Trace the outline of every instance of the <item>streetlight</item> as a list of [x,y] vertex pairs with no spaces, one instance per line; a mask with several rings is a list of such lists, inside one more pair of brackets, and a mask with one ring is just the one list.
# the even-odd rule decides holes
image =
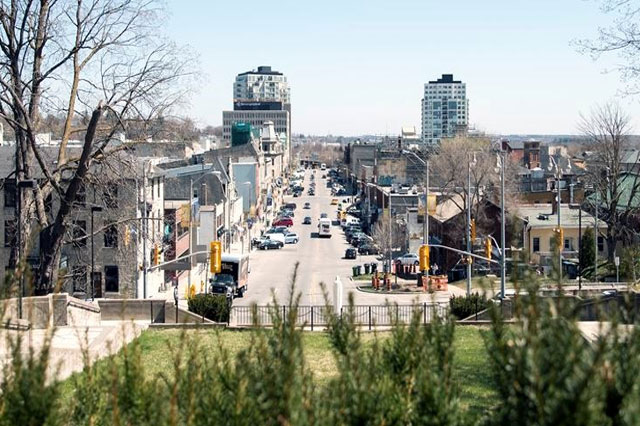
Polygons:
[[[17,234],[16,243],[17,241],[16,264],[19,267],[22,260],[22,248],[21,246],[22,242],[21,235],[22,231],[21,227],[22,207],[22,188],[34,188],[36,184],[36,180],[17,180],[16,190],[17,192],[17,207],[16,211],[17,217],[16,224]],[[24,270],[20,274],[19,304],[18,308],[19,310],[19,318],[22,319],[23,315],[23,306],[24,284]],[[16,178],[17,176],[17,169],[16,171]]]
[[494,149],[497,154],[498,166],[500,170],[501,192],[501,246],[500,267],[501,271],[500,290],[500,300],[504,299],[505,295],[506,263],[506,249],[505,236],[506,232],[505,221],[505,174],[505,151],[502,146],[502,142],[498,142],[499,146],[496,148],[494,143]]
[[[429,214],[428,210],[429,198],[429,159],[424,160],[412,151],[406,150],[401,151],[406,154],[410,154],[419,161],[420,161],[425,168],[425,200],[423,216],[423,245],[429,245]],[[427,284],[429,279],[429,268],[426,268],[424,272]]]
[[100,212],[104,209],[100,206],[95,205],[90,207],[91,213],[91,256],[91,301],[94,301],[95,287],[95,271],[94,248],[94,213]]
[[[476,151],[468,153],[468,179],[467,186],[468,190],[467,195],[467,230],[466,234],[467,244],[467,252],[471,253],[472,249],[471,236],[471,206],[472,202],[471,191],[471,168],[477,164],[476,155]],[[467,258],[467,280],[466,286],[467,296],[469,296],[471,292],[472,259],[470,255]],[[473,160],[470,159],[473,154]]]
[[559,267],[558,271],[559,275],[559,282],[561,282],[563,273],[562,268],[562,252],[564,245],[564,241],[562,241],[561,222],[561,194],[560,181],[562,174],[560,167],[553,156],[549,157],[553,165],[552,165],[555,169],[555,180],[557,196],[557,220],[558,232],[557,230],[558,238],[558,257]]
[[[248,186],[249,188],[248,192],[249,194],[249,210],[250,212],[251,208],[253,201],[253,195],[251,189],[252,184],[250,181],[246,181],[242,183],[241,182],[241,186]],[[251,228],[247,226],[248,232],[248,252],[251,252]]]

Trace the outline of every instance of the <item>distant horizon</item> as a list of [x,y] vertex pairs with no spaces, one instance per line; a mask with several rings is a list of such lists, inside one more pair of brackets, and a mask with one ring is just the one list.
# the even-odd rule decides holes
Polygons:
[[[168,0],[169,14],[166,28],[171,39],[196,51],[204,77],[184,114],[192,117],[201,125],[221,125],[223,110],[233,109],[232,87],[236,75],[266,65],[285,74],[291,87],[292,133],[357,135],[399,133],[401,126],[415,126],[420,132],[423,85],[448,73],[467,84],[470,126],[490,134],[576,134],[581,114],[586,114],[597,105],[616,99],[630,116],[633,129],[640,133],[640,105],[638,98],[620,96],[624,84],[614,70],[619,62],[617,56],[605,56],[596,61],[578,52],[575,40],[596,38],[598,28],[609,25],[613,16],[602,13],[599,1],[569,0],[542,0],[525,4],[496,0],[489,4],[467,0],[450,3],[428,1],[400,0],[392,4],[376,0],[343,2],[332,0],[320,4],[286,1],[271,9],[254,0],[248,0],[241,8],[233,4],[193,0],[188,7],[176,0]],[[265,22],[279,23],[265,30]],[[246,14],[245,10],[256,10],[260,13]]]

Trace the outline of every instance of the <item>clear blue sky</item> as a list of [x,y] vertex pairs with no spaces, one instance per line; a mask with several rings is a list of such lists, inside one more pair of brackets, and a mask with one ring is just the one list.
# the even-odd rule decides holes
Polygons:
[[[190,46],[197,54],[205,77],[192,100],[188,113],[202,124],[221,125],[222,110],[232,108],[232,84],[236,74],[264,65],[270,65],[287,76],[291,87],[293,133],[354,135],[368,133],[397,134],[403,125],[420,126],[421,100],[424,83],[447,72],[466,82],[470,106],[470,123],[485,131],[504,134],[515,133],[575,134],[580,112],[588,112],[593,105],[617,98],[617,90],[624,88],[617,74],[603,72],[616,64],[615,56],[596,61],[575,51],[572,41],[595,36],[598,26],[605,25],[611,18],[601,13],[596,0],[452,0],[448,1],[416,0],[321,1],[291,0],[274,1],[169,0],[168,36],[180,44]],[[640,112],[638,99],[621,98],[621,103],[632,116]],[[634,132],[640,132],[640,126],[634,121]]]

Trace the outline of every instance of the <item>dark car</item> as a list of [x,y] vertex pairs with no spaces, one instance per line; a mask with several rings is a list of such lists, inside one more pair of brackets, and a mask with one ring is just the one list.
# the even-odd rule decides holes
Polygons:
[[300,196],[300,192],[297,192],[297,191],[293,193],[293,197],[298,197]]
[[258,247],[262,250],[278,249],[282,248],[284,244],[280,241],[272,240],[266,240]]
[[368,243],[364,243],[358,247],[358,253],[364,255],[375,255],[379,254],[379,249],[375,245]]
[[321,213],[321,217],[320,215],[321,218],[326,218],[328,217],[327,213]]
[[345,250],[345,254],[344,258],[347,259],[356,259],[357,257],[357,252],[355,248],[349,248]]
[[295,210],[297,208],[297,204],[295,203],[286,203],[283,207],[286,209],[291,210]]
[[303,208],[306,209],[310,209],[311,207],[310,203],[308,202],[305,203]]
[[303,221],[302,223],[306,225],[306,224],[310,224],[309,225],[313,222],[312,221],[311,217],[307,216],[306,216]]

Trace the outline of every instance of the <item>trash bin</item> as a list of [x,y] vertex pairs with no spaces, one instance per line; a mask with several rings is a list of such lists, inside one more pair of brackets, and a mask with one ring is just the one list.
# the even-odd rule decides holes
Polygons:
[[377,263],[373,262],[372,264],[371,262],[371,272],[372,274],[376,272],[377,272]]
[[357,268],[357,273],[356,277],[357,276],[361,275],[362,271],[362,269],[361,265],[358,265],[354,268]]
[[367,263],[365,263],[364,266],[365,275],[371,274],[370,273],[370,271],[371,265]]
[[359,267],[355,266],[353,266],[352,269],[353,277],[357,277],[359,274]]

